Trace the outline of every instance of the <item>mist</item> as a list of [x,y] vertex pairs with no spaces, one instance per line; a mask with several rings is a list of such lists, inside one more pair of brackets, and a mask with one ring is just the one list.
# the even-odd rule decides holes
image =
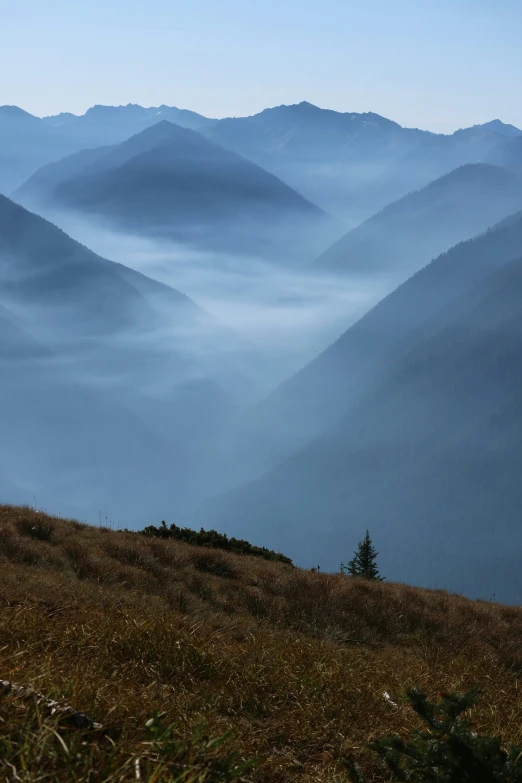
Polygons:
[[[339,543],[346,546],[370,525],[388,549],[382,560],[396,578],[424,583],[422,573],[411,566],[409,542],[431,541],[442,559],[444,535],[431,535],[435,514],[423,507],[425,497],[445,515],[440,531],[459,520],[443,495],[451,492],[475,516],[477,488],[470,477],[456,486],[446,469],[459,453],[470,475],[481,469],[469,445],[498,439],[506,462],[514,452],[506,433],[486,424],[488,396],[505,415],[516,376],[495,354],[507,331],[491,321],[492,352],[482,354],[506,382],[497,389],[480,371],[468,372],[476,388],[471,395],[466,369],[482,356],[475,343],[488,308],[452,341],[444,335],[468,309],[474,286],[516,257],[520,247],[520,221],[490,227],[522,208],[522,185],[516,168],[518,147],[510,148],[514,166],[475,162],[498,143],[496,131],[466,131],[448,138],[406,129],[375,115],[334,115],[304,104],[273,110],[244,124],[234,121],[205,125],[200,133],[162,121],[109,147],[85,149],[40,168],[8,199],[0,197],[0,356],[3,447],[0,456],[0,487],[4,497],[96,523],[101,520],[135,529],[161,521],[214,528],[284,552],[306,568],[320,555],[323,567],[334,569]],[[461,580],[468,592],[477,588],[470,573]],[[424,371],[419,382],[410,366],[410,357]],[[447,375],[460,384],[455,398]],[[486,491],[482,507],[494,508]],[[438,563],[438,577],[452,572]]]
[[[28,355],[4,360],[3,410],[12,412],[3,427],[4,449],[0,474],[12,497],[34,498],[44,508],[95,522],[100,518],[123,519],[130,528],[160,519],[184,516],[215,488],[216,463],[208,457],[233,421],[324,349],[383,294],[384,281],[356,279],[341,285],[335,278],[236,253],[206,252],[163,239],[152,239],[108,229],[101,221],[72,213],[43,210],[50,224],[5,202],[6,224],[11,226],[2,253],[0,302],[9,331],[2,344],[22,343]],[[82,443],[81,453],[74,454],[74,442]],[[28,459],[26,442],[34,442]]]
[[[98,220],[71,212],[54,210],[45,212],[46,216],[69,235],[105,258],[118,262],[180,291],[266,356],[268,366],[261,386],[267,391],[298,370],[326,347],[395,286],[395,280],[385,271],[366,274],[360,270],[342,278],[306,265],[298,268],[254,255],[250,256],[239,253],[205,251],[180,243],[157,238],[150,238],[111,229]],[[159,342],[168,339],[168,334],[157,334]]]

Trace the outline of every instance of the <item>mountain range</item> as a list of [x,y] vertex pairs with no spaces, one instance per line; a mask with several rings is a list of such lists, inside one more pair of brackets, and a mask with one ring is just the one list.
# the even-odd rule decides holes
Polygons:
[[[16,185],[15,202],[0,196],[0,348],[2,432],[0,490],[18,503],[35,494],[56,509],[91,519],[107,508],[136,526],[145,513],[165,517],[170,506],[181,518],[287,552],[298,564],[335,570],[368,527],[381,553],[382,570],[392,579],[483,595],[491,592],[508,601],[521,600],[516,553],[522,537],[519,523],[522,407],[522,211],[522,132],[497,120],[445,135],[405,128],[376,114],[337,113],[303,103],[269,109],[251,117],[214,120],[171,107],[95,107],[80,117],[68,113],[40,120],[14,107],[0,107],[0,148],[5,159],[0,187]],[[368,312],[354,324],[348,312],[339,339],[294,375],[270,391],[272,356],[222,323],[180,291],[94,253],[44,218],[77,215],[93,233],[99,226],[155,249],[173,242],[240,260],[248,276],[258,255],[274,275],[274,298],[282,265],[297,291],[324,285],[349,300],[363,289]]]
[[390,290],[444,251],[461,241],[472,238],[522,206],[522,177],[507,168],[480,163],[464,165],[386,207],[345,235],[317,259],[315,268],[353,276],[367,276],[382,275],[390,281]]
[[80,152],[36,172],[14,195],[22,203],[73,210],[102,218],[104,223],[123,230],[177,240],[199,246],[269,255],[293,256],[300,261],[313,258],[340,234],[340,229],[331,218],[274,176],[243,157],[222,148],[192,130],[161,121],[118,145]]
[[146,108],[135,104],[129,104],[125,106],[109,106],[97,105],[90,108],[82,115],[75,115],[67,112],[42,118],[49,127],[58,130],[62,136],[69,137],[74,141],[75,146],[90,147],[117,144],[159,122],[168,121],[179,126],[196,130],[213,125],[217,121],[205,117],[192,111],[164,105]]
[[306,102],[295,105],[274,107],[251,117],[224,119],[203,131],[224,146],[245,155],[271,171],[333,215],[343,219],[351,227],[378,211],[388,203],[466,163],[480,162],[515,131],[499,121],[445,135],[407,128],[373,113],[342,113],[321,109]]
[[350,553],[350,543],[368,527],[381,550],[381,562],[391,579],[463,591],[470,595],[495,594],[513,602],[520,599],[517,552],[522,536],[519,522],[522,406],[520,369],[522,345],[522,213],[518,213],[477,238],[458,245],[423,268],[371,310],[324,353],[241,418],[227,446],[239,488],[212,500],[202,512],[208,522],[234,534],[248,521],[249,535],[270,545],[275,542],[302,563],[331,569]]
[[219,145],[246,157],[277,176],[312,202],[352,227],[394,200],[461,165],[485,160],[499,144],[520,134],[518,129],[497,120],[447,135],[406,128],[375,113],[344,113],[321,109],[306,102],[267,109],[250,117],[216,120],[203,117],[193,112],[165,106],[146,108],[134,105],[116,107],[94,106],[81,116],[65,113],[40,120],[15,107],[0,107],[0,139],[3,166],[0,170],[0,192],[11,193],[41,166],[83,149],[118,144],[159,121],[165,120],[199,131]]

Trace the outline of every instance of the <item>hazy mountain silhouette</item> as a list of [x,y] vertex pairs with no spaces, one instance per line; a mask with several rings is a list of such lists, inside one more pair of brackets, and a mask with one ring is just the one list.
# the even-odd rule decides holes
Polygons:
[[57,129],[65,136],[73,140],[77,148],[117,144],[159,122],[165,120],[180,126],[196,130],[213,125],[217,121],[205,117],[192,111],[164,105],[146,108],[136,104],[129,104],[125,106],[111,106],[97,105],[90,108],[82,115],[63,113],[43,118],[50,127]]
[[[69,345],[46,346],[39,338],[41,319],[20,312],[21,297],[8,297],[2,285],[2,297],[13,311],[0,305],[0,415],[2,435],[0,451],[0,489],[3,499],[13,503],[20,495],[20,489],[25,487],[25,501],[32,503],[35,495],[40,504],[52,503],[53,507],[69,513],[74,509],[93,513],[100,501],[106,509],[113,491],[130,510],[125,495],[129,481],[136,480],[141,472],[157,477],[162,469],[162,460],[173,460],[173,454],[163,439],[112,397],[96,389],[96,382],[81,372],[81,355],[76,362]],[[11,269],[5,267],[6,245],[2,226],[0,230],[2,284],[9,275]],[[3,219],[5,203],[0,202],[0,213]]]
[[134,105],[116,107],[106,106],[94,106],[81,116],[66,113],[41,119],[15,106],[0,106],[0,192],[9,195],[39,168],[51,162],[59,160],[67,155],[84,149],[117,144],[162,120],[175,121],[178,125],[197,129],[215,122],[193,112],[166,106],[146,108]]
[[82,174],[85,169],[100,158],[114,150],[114,145],[110,146],[81,150],[51,163],[46,164],[33,173],[15,192],[14,196],[19,202],[29,206],[33,204],[37,207],[48,200],[54,198],[54,194],[57,187],[69,179]]
[[522,533],[519,523],[522,405],[520,369],[522,356],[522,261],[517,260],[522,248],[522,212],[476,239],[460,244],[431,263],[386,298],[319,357],[248,414],[234,433],[243,482],[264,468],[265,475],[204,507],[210,522],[230,532],[247,531],[251,539],[262,537],[268,544],[282,547],[302,561],[334,568],[344,549],[349,553],[360,532],[368,527],[381,549],[381,560],[391,578],[447,587],[478,595],[495,593],[510,601],[520,598],[516,557]]
[[392,285],[400,283],[439,254],[459,242],[475,236],[522,206],[522,179],[503,169],[485,164],[467,164],[431,183],[419,191],[414,192],[391,204],[340,239],[316,261],[317,268],[353,275],[365,275],[378,273],[387,277]]
[[420,270],[381,301],[334,342],[330,347],[251,409],[244,412],[233,432],[229,434],[232,474],[239,475],[238,482],[250,479],[273,467],[302,447],[336,421],[350,405],[354,403],[394,360],[411,349],[439,327],[451,305],[505,262],[518,257],[522,246],[522,213],[516,213],[478,237],[458,244]]
[[[0,190],[10,193],[41,166],[83,149],[117,144],[163,120],[202,132],[210,139],[262,166],[330,213],[345,219],[349,228],[369,217],[390,202],[461,165],[484,160],[494,146],[507,137],[516,135],[518,129],[497,120],[447,135],[406,128],[375,113],[343,113],[321,109],[305,102],[296,105],[270,108],[250,117],[213,120],[189,111],[167,106],[146,108],[133,104],[125,106],[94,106],[81,116],[65,113],[40,120],[15,107],[0,107],[0,139],[3,143],[3,169],[0,178]],[[17,128],[13,123],[12,112],[19,112]]]
[[51,160],[57,160],[65,155],[73,149],[62,135],[49,128],[44,121],[30,114],[15,106],[0,106],[0,193],[9,193],[20,184],[38,168]]
[[161,122],[115,147],[103,149],[98,157],[90,152],[82,152],[36,173],[16,194],[17,198],[31,204],[37,199],[88,214],[100,216],[125,230],[170,238],[219,249],[234,249],[258,253],[273,251],[285,256],[291,254],[300,260],[327,246],[328,240],[339,235],[340,230],[331,218],[275,177],[251,162],[212,143],[196,132],[165,122]]
[[304,101],[299,104],[268,109],[252,117],[223,119],[202,132],[229,149],[246,155],[277,175],[330,213],[345,219],[350,226],[354,226],[394,200],[463,164],[481,161],[504,136],[490,128],[466,129],[447,135],[407,128],[374,113],[342,113],[321,109]]
[[264,160],[270,160],[272,155],[291,157],[312,163],[320,159],[336,162],[340,159],[358,155],[365,148],[375,151],[376,143],[397,143],[408,136],[421,138],[426,132],[401,128],[399,124],[373,113],[343,113],[322,109],[307,102],[294,105],[283,105],[268,109],[249,117],[222,119],[206,132],[211,137],[253,158],[259,157]]
[[204,439],[244,401],[260,390],[256,376],[264,371],[260,355],[182,294],[121,265],[99,257],[48,222],[0,196],[0,341],[2,436],[0,475],[15,485],[28,487],[47,502],[91,514],[96,507],[117,509],[122,502],[127,516],[137,521],[147,499],[162,509],[174,493],[180,505],[182,492],[190,492],[191,461]]
[[496,119],[489,122],[479,125],[472,126],[475,128],[479,128],[493,131],[501,136],[510,137],[522,136],[522,130],[511,124],[507,124],[498,119]]

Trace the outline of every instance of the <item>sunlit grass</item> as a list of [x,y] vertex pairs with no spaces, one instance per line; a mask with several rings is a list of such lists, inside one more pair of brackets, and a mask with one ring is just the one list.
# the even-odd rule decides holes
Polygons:
[[[65,701],[110,729],[108,738],[58,729],[44,711],[17,699],[0,699],[0,772],[9,781],[13,765],[20,780],[136,780],[175,780],[191,770],[186,780],[234,780],[235,767],[254,759],[255,767],[236,774],[251,781],[345,781],[341,758],[354,755],[373,782],[388,779],[364,745],[372,738],[392,732],[407,732],[416,722],[400,697],[413,684],[435,697],[443,690],[467,690],[480,683],[485,693],[473,715],[477,731],[503,735],[507,742],[520,743],[522,735],[522,702],[519,685],[522,668],[522,611],[435,591],[419,590],[404,585],[367,583],[338,575],[307,572],[264,560],[53,519],[29,509],[0,507],[0,677],[34,688],[52,698]],[[168,748],[152,747],[148,720],[163,712],[162,726],[168,733]],[[226,744],[207,747],[209,740],[227,735]],[[217,771],[229,763],[228,778]]]

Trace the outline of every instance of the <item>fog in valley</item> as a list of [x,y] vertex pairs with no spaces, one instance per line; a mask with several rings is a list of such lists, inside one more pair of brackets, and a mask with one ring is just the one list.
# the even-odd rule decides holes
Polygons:
[[210,314],[245,338],[252,346],[262,351],[272,369],[259,381],[266,392],[300,368],[326,347],[393,287],[393,281],[386,272],[366,274],[361,269],[340,281],[336,275],[305,263],[299,267],[274,262],[269,258],[202,250],[186,245],[117,232],[103,227],[98,221],[81,219],[71,214],[56,212],[49,214],[49,219],[73,237],[107,259],[122,263],[139,272],[183,292]]
[[[91,522],[136,529],[162,521],[215,529],[282,551],[302,566],[336,570],[339,558],[368,527],[378,540],[389,578],[477,594],[488,589],[515,601],[519,594],[510,546],[522,544],[515,515],[520,502],[518,485],[520,408],[522,208],[521,132],[503,123],[478,126],[445,135],[405,128],[378,115],[329,112],[303,103],[272,108],[252,117],[215,120],[169,107],[97,107],[84,115],[41,119],[0,106],[0,135],[11,161],[0,198],[0,397],[1,408],[0,491],[3,502],[19,502]],[[458,546],[472,533],[477,538],[473,558],[459,571]],[[432,564],[426,571],[422,555],[429,550]],[[493,551],[497,570],[485,567]]]

